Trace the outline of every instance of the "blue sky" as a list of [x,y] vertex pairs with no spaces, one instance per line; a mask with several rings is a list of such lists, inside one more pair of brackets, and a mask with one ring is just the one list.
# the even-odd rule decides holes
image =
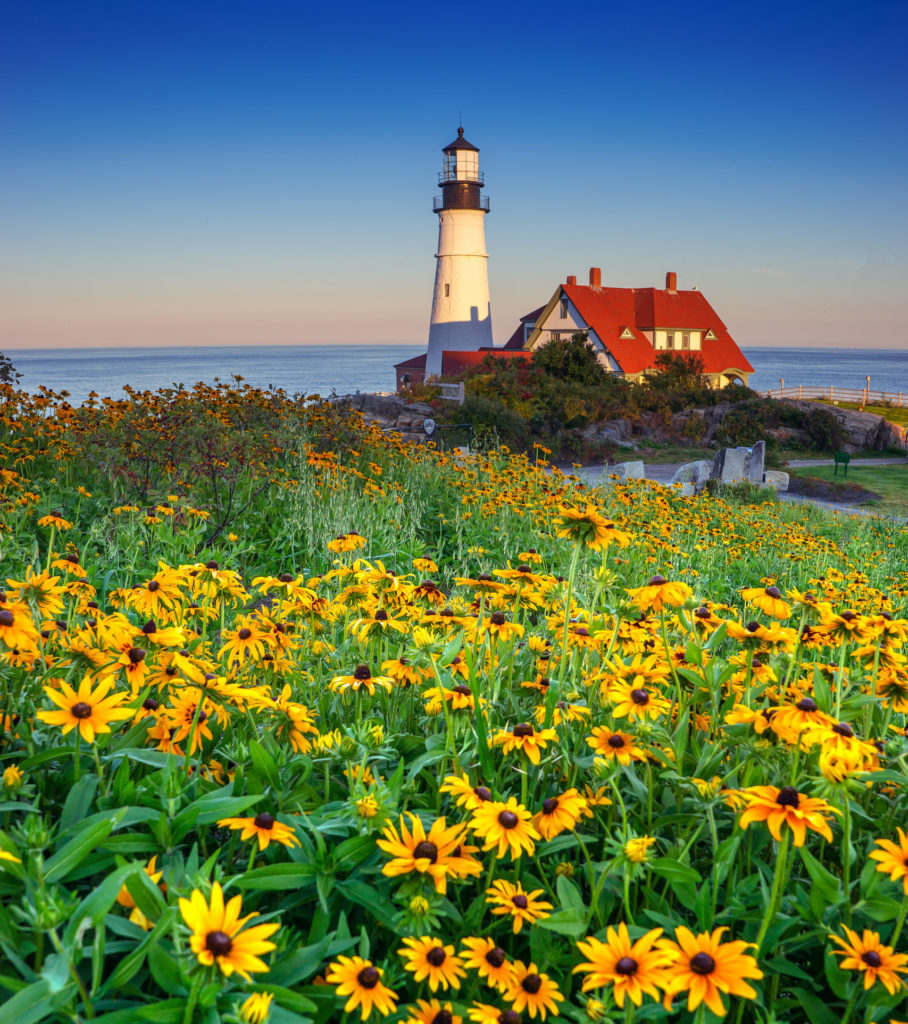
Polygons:
[[661,284],[668,269],[705,292],[740,344],[908,346],[908,229],[904,185],[908,163],[908,84],[902,50],[908,19],[905,4],[610,3],[431,5],[256,3],[35,3],[7,7],[0,25],[0,234],[0,346],[421,342],[427,337],[437,225],[430,208],[443,145],[453,139],[461,111],[467,137],[478,146],[492,207],[486,226],[495,338],[503,343],[520,314],[544,302],[564,276],[601,265],[606,283],[630,286]]

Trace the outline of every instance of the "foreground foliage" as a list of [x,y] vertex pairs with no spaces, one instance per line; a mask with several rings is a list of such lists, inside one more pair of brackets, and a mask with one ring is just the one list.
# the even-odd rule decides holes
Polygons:
[[562,1017],[573,1020],[895,1021],[906,996],[908,677],[908,535],[880,521],[839,520],[776,505],[736,505],[634,482],[591,493],[575,479],[505,450],[456,460],[341,420],[330,407],[235,384],[68,407],[48,392],[34,402],[7,390],[3,421],[2,550],[6,587],[0,607],[0,893],[0,1019],[14,1021],[290,1022],[377,1018],[440,1024]]

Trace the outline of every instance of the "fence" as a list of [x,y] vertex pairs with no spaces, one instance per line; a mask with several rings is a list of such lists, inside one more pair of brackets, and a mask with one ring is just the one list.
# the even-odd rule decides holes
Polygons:
[[872,390],[868,387],[857,389],[844,388],[831,385],[827,387],[796,385],[786,385],[783,378],[778,387],[760,393],[766,397],[775,398],[820,399],[835,402],[855,403],[861,405],[870,405],[908,407],[908,393],[902,392]]
[[454,401],[461,405],[464,404],[465,396],[465,385],[463,381],[453,383],[437,383],[433,382],[432,386],[439,388],[441,393],[438,397],[447,400]]

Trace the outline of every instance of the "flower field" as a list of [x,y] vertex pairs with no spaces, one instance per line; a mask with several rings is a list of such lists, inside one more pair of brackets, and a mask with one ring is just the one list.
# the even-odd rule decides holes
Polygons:
[[69,406],[63,395],[0,393],[0,773],[0,1021],[194,1024],[384,1020],[430,1024],[676,1020],[898,1024],[908,1013],[908,531],[875,519],[837,519],[805,508],[696,497],[637,481],[597,491],[537,460],[503,450],[457,457],[380,434],[331,405],[253,389],[236,381]]

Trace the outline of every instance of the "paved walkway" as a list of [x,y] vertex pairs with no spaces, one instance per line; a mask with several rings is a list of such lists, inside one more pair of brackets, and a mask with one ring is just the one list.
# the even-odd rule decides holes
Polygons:
[[[779,492],[779,498],[790,503],[811,505],[841,514],[865,516],[882,515],[871,508],[822,500],[808,497],[804,495]],[[644,463],[645,479],[664,484],[668,484],[678,469],[687,463]],[[574,471],[589,486],[597,486],[608,482],[608,467],[603,464],[593,464]],[[906,464],[906,458],[852,459],[849,466],[870,466]],[[834,459],[809,459],[807,460],[789,460],[788,467],[795,468],[818,466],[834,466]],[[887,516],[883,515],[882,518],[898,520],[898,517]],[[900,521],[908,522],[908,518]]]

